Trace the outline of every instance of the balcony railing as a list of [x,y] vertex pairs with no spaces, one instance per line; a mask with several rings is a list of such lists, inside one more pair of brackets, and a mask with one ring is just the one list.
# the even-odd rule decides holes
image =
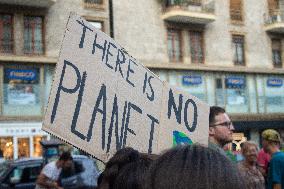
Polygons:
[[13,53],[13,41],[11,40],[0,40],[0,54],[9,54]]
[[284,33],[284,11],[278,10],[274,10],[268,15],[264,15],[265,23],[265,30],[269,32],[282,33]]
[[23,6],[38,7],[47,8],[54,4],[57,0],[0,0],[0,4],[12,5],[17,6]]
[[206,24],[211,22],[215,20],[216,19],[214,14],[215,10],[214,6],[216,2],[212,1],[207,2],[200,0],[165,0],[163,5],[164,9],[162,18],[165,20],[169,21],[178,22],[193,23],[198,24]]
[[173,8],[179,8],[183,10],[190,11],[206,13],[214,13],[215,10],[214,5],[214,1],[211,1],[207,3],[203,3],[202,0],[167,0],[165,4],[165,11],[166,11]]

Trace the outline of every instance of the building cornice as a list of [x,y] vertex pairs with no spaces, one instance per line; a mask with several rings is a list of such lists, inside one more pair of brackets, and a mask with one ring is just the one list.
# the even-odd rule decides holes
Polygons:
[[224,72],[243,73],[263,74],[284,74],[284,69],[282,68],[253,68],[237,66],[227,67],[220,66],[214,65],[204,65],[200,64],[196,65],[192,64],[174,63],[147,63],[143,65],[150,69],[163,69],[167,70],[186,71],[203,71]]
[[244,114],[230,114],[231,119],[234,121],[283,121],[284,119],[284,113],[275,113],[259,114],[242,113]]
[[58,59],[57,57],[38,56],[24,56],[8,55],[9,56],[5,55],[6,56],[2,55],[2,57],[0,54],[0,62],[9,63],[41,63],[52,64],[56,64]]

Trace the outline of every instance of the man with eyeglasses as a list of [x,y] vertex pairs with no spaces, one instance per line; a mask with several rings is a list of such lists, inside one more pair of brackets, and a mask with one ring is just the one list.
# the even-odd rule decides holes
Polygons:
[[209,123],[209,143],[208,147],[217,151],[227,157],[225,152],[223,149],[224,146],[229,143],[232,142],[233,138],[232,136],[234,129],[232,122],[227,114],[226,115],[225,109],[222,108],[217,106],[212,106],[211,108],[210,106]]

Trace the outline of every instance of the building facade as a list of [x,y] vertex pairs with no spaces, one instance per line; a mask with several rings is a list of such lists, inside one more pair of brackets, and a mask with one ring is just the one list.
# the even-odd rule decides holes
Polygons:
[[273,128],[278,130],[284,138],[284,71],[283,67],[284,27],[284,0],[278,0],[182,0],[178,1],[170,0],[153,0],[134,2],[123,0],[114,2],[114,38],[132,55],[149,68],[160,76],[160,78],[187,91],[205,101],[210,105],[224,106],[234,122],[236,132],[242,134],[247,138],[261,143],[260,133],[266,128]]
[[109,23],[108,2],[101,0],[94,1],[72,0],[24,0],[20,1],[14,0],[0,0],[0,84],[1,92],[0,97],[1,101],[0,110],[0,149],[6,159],[15,159],[25,157],[37,157],[42,155],[41,147],[39,142],[44,138],[51,137],[46,133],[41,131],[42,121],[52,82],[52,79],[60,49],[66,24],[70,11],[74,11],[84,17],[96,27],[109,34]]
[[237,132],[242,134],[249,139],[260,142],[260,132],[265,128],[277,128],[284,136],[284,69],[283,65],[284,45],[284,0],[158,0],[131,1],[125,0],[114,1],[110,0],[0,0],[0,92],[0,148],[7,159],[42,155],[39,140],[50,137],[41,130],[41,122],[47,102],[54,72],[69,12],[73,11],[85,18],[95,26],[114,38],[119,43],[134,57],[157,74],[164,80],[185,90],[210,104],[224,107],[233,119]]

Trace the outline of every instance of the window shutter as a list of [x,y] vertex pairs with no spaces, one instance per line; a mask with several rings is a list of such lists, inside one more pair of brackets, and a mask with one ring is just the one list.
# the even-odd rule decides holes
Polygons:
[[275,10],[279,9],[278,2],[278,0],[268,0],[268,4],[269,14],[272,15],[274,14]]
[[231,20],[243,21],[242,20],[242,0],[230,0],[230,12]]

